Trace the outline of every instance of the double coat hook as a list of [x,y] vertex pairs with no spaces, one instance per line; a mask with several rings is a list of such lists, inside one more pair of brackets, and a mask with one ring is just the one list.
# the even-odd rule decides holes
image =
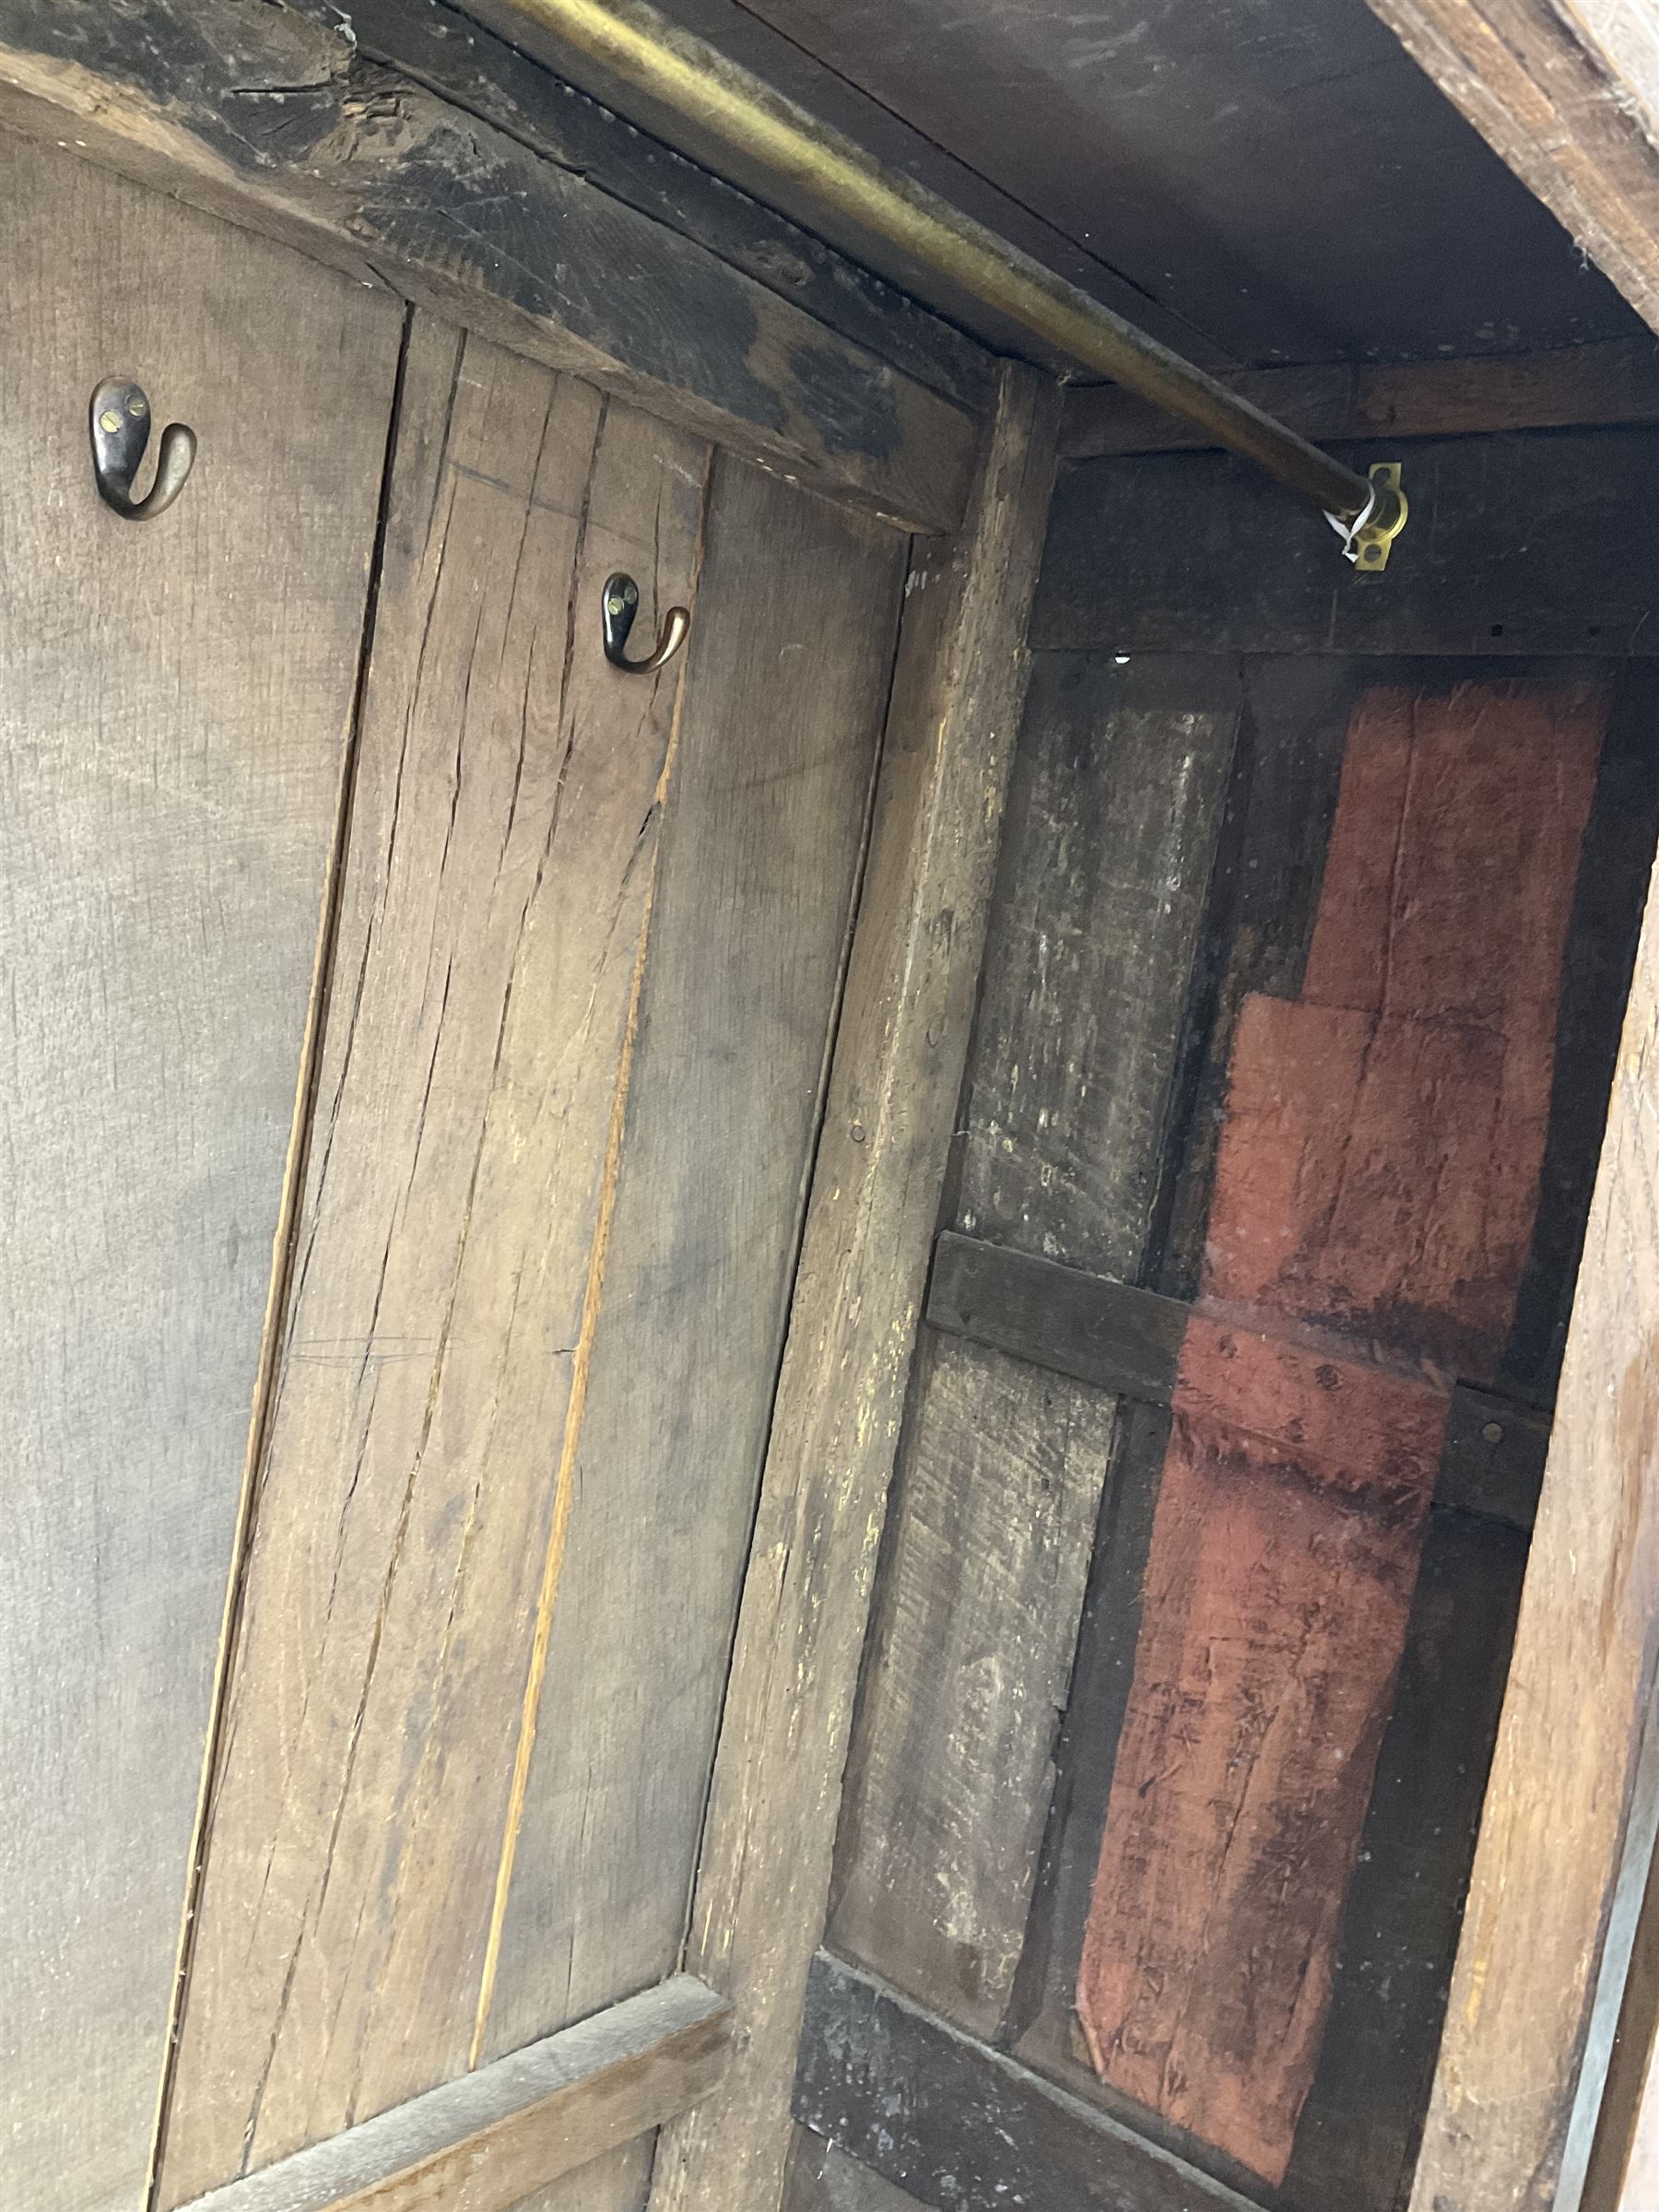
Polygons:
[[655,647],[649,654],[636,661],[627,659],[624,649],[640,606],[639,587],[631,576],[620,571],[612,574],[606,585],[601,610],[606,657],[614,665],[629,673],[653,674],[676,654],[688,631],[690,618],[688,608],[677,606],[670,608],[665,616]]
[[147,522],[161,514],[177,498],[192,470],[196,453],[195,432],[181,423],[169,424],[160,436],[154,483],[147,495],[135,500],[131,488],[151,435],[151,414],[147,396],[140,385],[129,379],[118,378],[102,381],[93,392],[90,406],[90,430],[95,475],[99,491],[107,505],[128,521]]

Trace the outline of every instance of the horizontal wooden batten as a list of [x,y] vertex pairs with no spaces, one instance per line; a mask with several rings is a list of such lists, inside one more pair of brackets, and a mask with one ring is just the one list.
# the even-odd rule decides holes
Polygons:
[[[1473,358],[1397,364],[1337,363],[1232,371],[1218,380],[1303,435],[1321,440],[1454,436],[1587,426],[1615,426],[1659,422],[1659,340],[1643,335],[1511,358]],[[1116,384],[1073,386],[1067,393],[1062,420],[1060,455],[1065,462],[1141,453],[1199,450],[1214,445],[1196,427],[1149,405]]]
[[[930,1325],[1142,1403],[1168,1406],[1171,1401],[1177,1363],[1192,1310],[1186,1302],[947,1230],[937,1240],[925,1317]],[[1543,1473],[1550,1426],[1547,1415],[1460,1383],[1453,1389],[1434,1504],[1530,1529]]]
[[1246,2199],[1019,2064],[908,2002],[877,1980],[821,1951],[813,1964],[794,2098],[796,2120],[921,2202],[958,2212],[1253,2212]]
[[134,0],[118,11],[84,0],[42,8],[30,0],[0,0],[0,123],[70,143],[93,159],[453,316],[478,334],[692,427],[739,453],[910,530],[948,530],[961,518],[976,443],[976,418],[682,234],[512,135],[360,54],[344,12],[318,0],[251,9],[229,0]]
[[[1083,462],[1060,472],[1030,638],[1037,650],[1329,655],[1653,656],[1659,653],[1652,517],[1659,494],[1659,429],[1637,427],[1431,440],[1402,457],[1412,517],[1383,577],[1359,574],[1344,560],[1331,530],[1233,457],[1214,452],[1134,454]],[[1332,449],[1356,463],[1391,456],[1375,440]]]
[[724,1999],[693,1977],[680,1976],[197,2200],[187,2212],[504,2212],[535,2190],[684,2111],[714,2088],[725,2071],[735,2017]]

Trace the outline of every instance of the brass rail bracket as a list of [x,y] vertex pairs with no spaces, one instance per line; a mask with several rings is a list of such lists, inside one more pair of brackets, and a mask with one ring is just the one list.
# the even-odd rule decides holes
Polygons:
[[1402,482],[1402,464],[1395,462],[1372,463],[1367,473],[1372,490],[1366,507],[1350,522],[1331,514],[1327,518],[1344,540],[1343,553],[1363,573],[1381,573],[1386,567],[1393,544],[1407,523],[1409,509]]

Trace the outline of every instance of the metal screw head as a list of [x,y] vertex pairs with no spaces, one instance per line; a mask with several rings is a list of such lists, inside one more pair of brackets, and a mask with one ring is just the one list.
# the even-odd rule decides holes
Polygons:
[[1503,1441],[1504,1431],[1502,1426],[1495,1421],[1488,1421],[1483,1427],[1481,1432],[1484,1441],[1492,1445],[1496,1445]]
[[122,418],[115,409],[105,409],[100,417],[100,427],[107,432],[112,433],[119,431],[122,427]]
[[129,394],[126,405],[129,415],[135,418],[142,418],[147,415],[147,401],[142,393],[135,392]]

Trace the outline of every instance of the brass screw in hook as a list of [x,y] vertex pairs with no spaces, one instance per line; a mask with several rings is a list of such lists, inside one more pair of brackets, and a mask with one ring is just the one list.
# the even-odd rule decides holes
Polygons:
[[148,443],[151,423],[149,402],[143,389],[131,380],[117,378],[100,382],[90,402],[90,429],[95,476],[100,495],[110,507],[125,519],[141,523],[156,518],[173,503],[192,471],[196,453],[196,434],[183,424],[171,423],[160,435],[154,484],[143,499],[134,500],[131,488]]
[[665,616],[656,645],[648,656],[635,662],[625,658],[624,649],[639,607],[641,594],[633,578],[618,571],[606,581],[602,606],[604,646],[606,658],[614,665],[629,673],[650,674],[656,672],[677,653],[688,632],[690,615],[685,606],[671,607]]

